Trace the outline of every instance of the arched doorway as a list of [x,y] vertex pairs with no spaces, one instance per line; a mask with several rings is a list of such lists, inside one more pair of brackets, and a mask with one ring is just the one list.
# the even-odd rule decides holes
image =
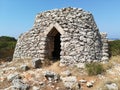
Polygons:
[[60,43],[61,43],[60,38],[61,35],[55,27],[53,27],[47,35],[46,46],[46,58],[53,60],[57,60],[60,59],[60,53],[61,49],[59,48],[61,48]]

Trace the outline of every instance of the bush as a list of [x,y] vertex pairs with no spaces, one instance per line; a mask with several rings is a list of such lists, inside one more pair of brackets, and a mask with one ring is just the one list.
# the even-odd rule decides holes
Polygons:
[[114,41],[109,41],[109,55],[111,56],[115,56],[120,55],[120,40],[116,40]]
[[87,63],[85,66],[86,69],[89,76],[90,75],[91,77],[91,75],[95,75],[103,73],[105,71],[102,65],[102,64],[95,62],[91,63]]
[[1,36],[0,38],[0,42],[4,42],[15,41],[16,43],[16,39],[13,37],[5,36]]
[[1,36],[0,39],[0,59],[5,59],[10,57],[11,58],[12,58],[14,51],[14,50],[16,43],[17,40],[13,37],[3,36]]

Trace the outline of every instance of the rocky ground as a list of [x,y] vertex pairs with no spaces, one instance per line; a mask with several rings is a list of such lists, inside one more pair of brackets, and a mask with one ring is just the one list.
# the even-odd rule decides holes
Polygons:
[[[42,67],[38,67],[36,63],[37,59],[33,61],[27,60],[22,60],[7,62],[2,62],[0,65],[0,90],[120,90],[120,65],[119,63],[115,61],[110,62],[109,65],[105,65],[107,66],[106,72],[104,74],[100,74],[95,76],[88,76],[86,70],[82,68],[79,68],[75,66],[70,67],[66,66],[62,67],[59,66],[59,61],[56,62],[51,64],[52,65]],[[117,59],[120,59],[118,58],[120,57],[116,58]]]

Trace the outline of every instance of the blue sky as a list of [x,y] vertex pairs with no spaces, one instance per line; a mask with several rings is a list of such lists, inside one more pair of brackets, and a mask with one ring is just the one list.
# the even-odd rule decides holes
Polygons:
[[120,0],[0,0],[0,36],[6,35],[8,36],[12,36],[17,38],[20,34],[25,32],[31,29],[33,25],[35,18],[36,14],[44,11],[58,8],[69,7],[69,6],[78,8],[82,8],[87,11],[90,11],[94,16],[94,18],[101,33],[102,32],[107,32],[108,36],[108,38],[120,38]]

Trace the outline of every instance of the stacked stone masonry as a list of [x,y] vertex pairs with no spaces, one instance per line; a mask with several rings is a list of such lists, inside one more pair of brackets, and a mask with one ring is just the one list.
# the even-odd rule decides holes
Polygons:
[[[99,61],[97,62],[103,61],[107,61],[109,56],[108,53],[108,42],[106,33],[100,33],[95,22],[93,17],[91,13],[84,11],[83,9],[75,8],[67,7],[69,8],[64,8],[60,9],[52,10],[37,14],[34,24],[33,28],[29,31],[21,35],[20,36],[18,39],[13,57],[13,59],[24,59],[29,58],[33,59],[34,58],[38,58],[44,61],[46,58],[53,59],[55,53],[60,59],[60,63],[65,65],[82,63],[86,62],[90,62]],[[55,41],[56,39],[56,43]]]

